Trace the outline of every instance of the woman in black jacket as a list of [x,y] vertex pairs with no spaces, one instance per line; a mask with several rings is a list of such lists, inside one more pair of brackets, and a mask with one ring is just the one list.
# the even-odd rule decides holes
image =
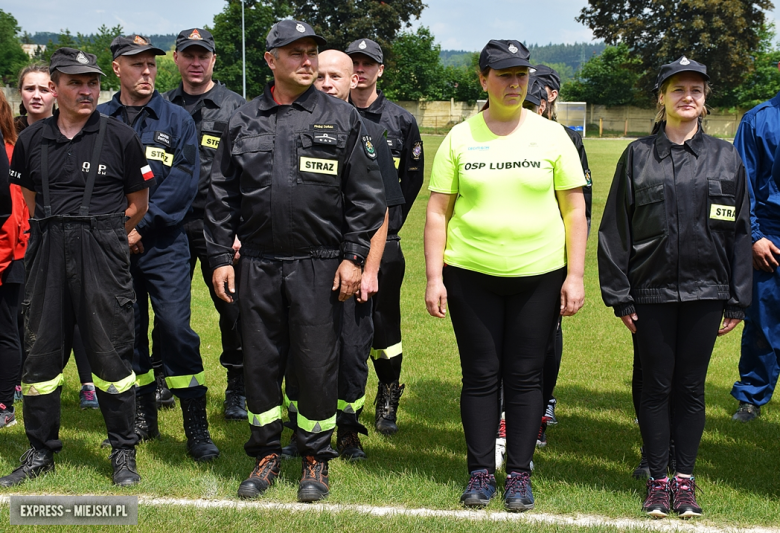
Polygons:
[[[742,319],[751,299],[751,241],[748,197],[744,167],[733,145],[702,133],[701,118],[706,115],[705,100],[709,90],[706,66],[683,57],[661,68],[656,83],[659,110],[657,134],[630,143],[618,163],[599,231],[599,274],[603,299],[636,337],[634,344],[642,366],[643,382],[639,421],[651,475],[643,508],[650,516],[665,517],[672,507],[683,518],[701,515],[702,511],[695,498],[695,484],[692,474],[705,422],[704,387],[707,369],[716,338],[733,330]],[[677,471],[671,481],[666,475],[670,437],[674,439]],[[669,417],[669,401],[674,405],[673,417]]]

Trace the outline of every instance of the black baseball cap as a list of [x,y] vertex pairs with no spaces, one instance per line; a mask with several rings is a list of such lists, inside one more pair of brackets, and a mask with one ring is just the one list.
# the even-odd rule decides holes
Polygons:
[[535,77],[531,77],[529,80],[525,100],[536,106],[540,106],[542,100],[547,101],[547,92],[541,80]]
[[560,77],[557,71],[546,65],[541,65],[541,64],[534,67],[533,75],[545,86],[549,87],[553,90],[559,91],[561,86],[560,81]]
[[383,64],[383,52],[379,44],[372,40],[368,39],[359,39],[352,42],[345,51],[346,55],[363,54],[380,64]]
[[151,51],[158,56],[167,54],[163,50],[152,45],[151,41],[147,38],[140,35],[133,34],[128,36],[118,36],[111,43],[110,48],[113,55],[113,59],[117,59],[119,56],[128,55],[135,55],[147,51]]
[[323,46],[328,42],[322,37],[316,34],[312,27],[308,24],[304,22],[293,20],[282,20],[272,26],[266,38],[266,50],[269,50],[287,45],[300,39],[308,37],[314,39],[318,45]]
[[523,66],[531,67],[530,58],[530,53],[526,47],[518,41],[514,40],[490,40],[481,52],[479,60],[479,66],[480,70],[484,70],[488,67],[494,69],[503,69],[512,67]]
[[105,75],[98,65],[96,55],[84,52],[73,48],[63,47],[58,49],[52,54],[49,69],[51,75],[57,70],[63,73],[72,75],[96,73],[104,76]]
[[666,80],[673,76],[682,72],[694,72],[700,74],[706,82],[710,79],[707,73],[707,67],[703,64],[689,59],[684,55],[672,63],[666,64],[661,67],[655,84],[654,91],[657,91]]
[[182,51],[187,48],[194,45],[199,46],[211,52],[216,52],[214,38],[210,32],[201,28],[190,28],[182,31],[178,34],[175,47],[176,51]]

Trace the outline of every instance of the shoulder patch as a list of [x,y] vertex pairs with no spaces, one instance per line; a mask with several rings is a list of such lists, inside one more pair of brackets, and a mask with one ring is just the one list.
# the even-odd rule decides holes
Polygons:
[[154,142],[161,144],[169,148],[171,147],[171,139],[169,134],[164,132],[158,131],[154,131]]
[[415,160],[419,160],[423,152],[422,145],[422,141],[417,141],[414,145],[412,151],[412,158]]
[[376,151],[373,145],[371,138],[368,134],[362,137],[362,143],[366,154],[369,158],[373,160],[377,158]]

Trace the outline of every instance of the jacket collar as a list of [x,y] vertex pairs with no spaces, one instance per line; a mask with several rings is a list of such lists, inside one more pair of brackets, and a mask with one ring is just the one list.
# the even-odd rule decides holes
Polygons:
[[[655,142],[656,151],[660,159],[664,159],[671,154],[671,149],[676,144],[669,140],[665,133],[666,122],[660,128],[656,135]],[[704,136],[700,120],[696,134],[690,139],[683,144],[697,157],[704,151]]]
[[386,102],[386,98],[380,89],[376,89],[377,94],[377,98],[366,108],[358,108],[353,101],[350,95],[349,103],[356,107],[360,111],[381,115],[383,111]]
[[[292,105],[312,113],[316,106],[318,93],[313,84],[294,101]],[[274,99],[270,88],[275,85],[273,81],[266,84],[262,97],[257,98],[259,111],[266,111],[281,106]]]
[[[203,101],[209,101],[214,107],[221,107],[220,102],[222,101],[221,94],[226,87],[226,86],[217,80],[213,80],[215,85],[203,96]],[[170,94],[169,100],[174,103],[178,104],[177,100],[183,100],[184,93],[183,88],[183,84],[180,82],[179,86],[174,89]]]
[[[53,140],[56,142],[67,142],[71,140],[65,138],[57,126],[57,120],[61,110],[58,109],[54,111],[53,116],[46,119],[42,134],[44,139]],[[97,132],[99,128],[100,113],[96,109],[90,116],[81,131],[76,136],[82,135],[83,132]]]
[[[159,119],[162,114],[162,109],[165,104],[165,100],[157,90],[155,89],[149,102],[145,105],[145,109],[149,112],[153,119]],[[107,104],[107,108],[109,116],[115,116],[124,106],[120,100],[121,91],[119,90]]]

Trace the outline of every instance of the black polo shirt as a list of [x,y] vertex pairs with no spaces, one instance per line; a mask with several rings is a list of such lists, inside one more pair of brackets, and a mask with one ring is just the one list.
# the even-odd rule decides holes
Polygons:
[[[83,128],[72,140],[62,134],[57,125],[59,110],[52,117],[36,122],[21,133],[14,150],[10,174],[12,182],[36,193],[35,218],[43,218],[43,195],[41,165],[41,148],[44,141],[50,142],[48,153],[49,173],[49,187],[51,199],[52,215],[77,215],[82,201],[99,127],[100,113],[96,111],[92,114]],[[117,120],[108,120],[94,188],[89,208],[89,215],[111,214],[125,211],[127,207],[126,195],[147,188],[154,183],[154,178],[148,166],[141,143],[133,129]]]

